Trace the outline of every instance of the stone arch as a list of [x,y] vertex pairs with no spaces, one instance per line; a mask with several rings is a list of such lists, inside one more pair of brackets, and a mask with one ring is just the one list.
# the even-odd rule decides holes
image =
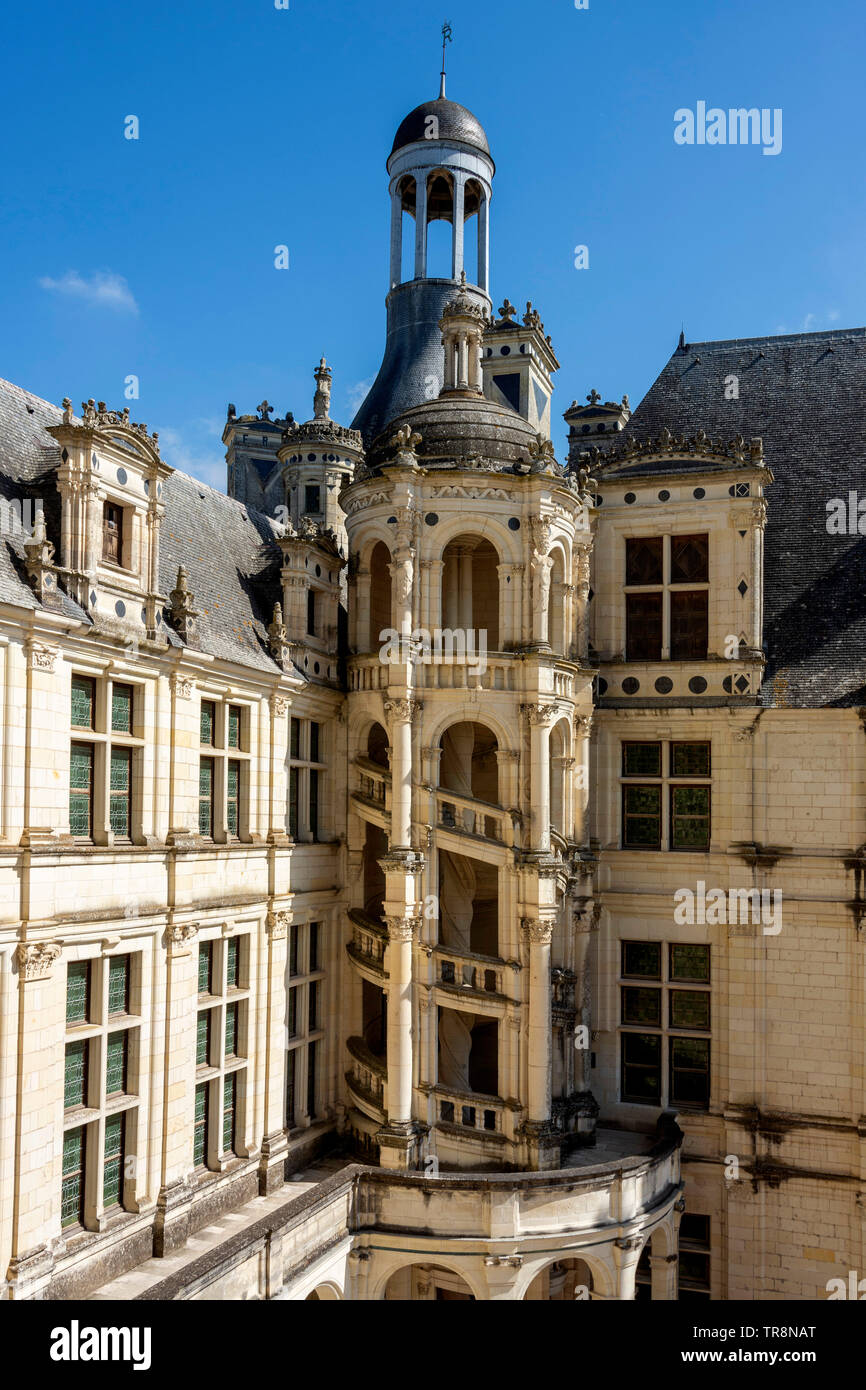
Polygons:
[[489,538],[464,531],[447,542],[442,552],[441,593],[441,615],[443,628],[486,633],[486,649],[494,651],[499,650],[499,552]]
[[306,1295],[305,1301],[343,1301],[344,1296],[342,1291],[333,1281],[325,1281],[319,1284]]
[[571,757],[571,723],[567,717],[562,717],[550,730],[549,749],[550,825],[559,835],[569,839],[571,832],[569,809],[570,798],[567,794],[569,783],[568,774],[563,761]]
[[560,540],[551,545],[549,555],[553,562],[550,577],[550,590],[548,636],[549,643],[554,652],[559,655],[568,655],[568,643],[567,623],[570,606],[567,602],[564,590],[568,583],[569,569],[569,561],[565,545]]
[[439,167],[429,171],[426,177],[427,197],[427,215],[426,238],[427,243],[426,270],[427,276],[433,278],[451,278],[453,262],[454,238],[455,181],[453,173],[444,167]]
[[390,742],[386,728],[377,720],[373,720],[367,729],[365,757],[387,771],[390,766],[389,758]]
[[[485,505],[484,499],[472,499],[463,503],[461,509],[447,515],[443,514],[429,539],[431,548],[423,554],[422,559],[442,560],[445,548],[456,538],[465,535],[477,540],[487,540],[496,552],[500,563],[510,562],[519,563],[522,559],[521,532],[515,533],[508,530],[505,520],[485,515],[482,523],[467,531],[467,506],[476,511]],[[447,499],[431,499],[430,506],[447,506],[452,504],[461,508],[461,498]]]
[[371,547],[369,561],[370,578],[369,601],[369,620],[371,651],[380,645],[380,633],[393,626],[392,587],[390,569],[392,558],[391,551],[384,541],[379,540]]
[[597,1249],[583,1249],[578,1247],[573,1249],[565,1248],[553,1256],[549,1256],[532,1261],[527,1260],[515,1285],[515,1299],[525,1300],[535,1280],[544,1274],[551,1266],[568,1262],[583,1265],[591,1279],[590,1296],[597,1294],[607,1298],[615,1297],[616,1289],[616,1279],[612,1264],[608,1266]]
[[478,719],[479,703],[468,700],[450,702],[440,707],[431,705],[431,711],[438,715],[425,732],[425,740],[432,747],[438,747],[442,737],[449,727],[459,722],[480,723],[496,738],[498,750],[508,750],[519,746],[520,740],[513,726],[505,724],[490,708],[484,707],[483,719]]
[[388,1287],[391,1282],[408,1271],[411,1277],[413,1272],[421,1273],[423,1280],[435,1288],[435,1278],[437,1271],[448,1277],[448,1282],[459,1280],[465,1287],[466,1291],[473,1300],[478,1301],[485,1300],[486,1290],[480,1286],[475,1273],[459,1266],[466,1261],[452,1261],[437,1254],[431,1257],[430,1262],[417,1259],[407,1260],[396,1251],[394,1257],[390,1260],[376,1283],[372,1297],[376,1301],[386,1300],[388,1296]]
[[494,731],[482,721],[455,720],[449,723],[440,736],[439,743],[441,750],[439,773],[439,786],[468,797],[498,805],[500,801],[497,756],[499,741]]

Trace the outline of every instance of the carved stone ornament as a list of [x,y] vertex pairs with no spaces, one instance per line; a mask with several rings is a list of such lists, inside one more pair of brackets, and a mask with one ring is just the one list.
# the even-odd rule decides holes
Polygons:
[[55,664],[60,651],[56,649],[35,641],[31,641],[28,646],[28,662],[31,670],[42,670],[53,673],[55,669]]
[[54,942],[20,943],[16,950],[16,959],[20,975],[25,982],[42,980],[50,977],[54,964],[60,956],[62,949],[60,944]]
[[178,956],[188,954],[188,948],[197,935],[199,929],[197,923],[183,923],[166,926],[164,942],[169,956]]
[[550,920],[534,918],[521,918],[522,929],[531,944],[549,945],[552,941],[554,926],[554,922]]
[[384,920],[391,940],[403,942],[411,942],[420,928],[421,922],[421,917],[386,916]]
[[288,698],[278,694],[270,696],[270,706],[274,719],[282,719],[287,715],[289,707],[289,702]]
[[558,707],[554,704],[528,704],[521,707],[523,712],[531,725],[538,726],[549,726],[557,715]]
[[266,927],[268,934],[272,941],[277,941],[285,939],[293,919],[293,912],[286,910],[268,912],[266,920]]
[[194,606],[194,597],[189,588],[186,568],[181,565],[178,570],[176,585],[169,597],[171,623],[186,644],[194,642],[196,634],[198,613]]
[[390,724],[415,722],[423,707],[422,702],[414,699],[399,699],[385,698],[383,702],[384,712]]
[[188,699],[191,698],[194,687],[194,682],[191,676],[178,673],[173,673],[169,678],[170,687],[173,694],[178,698]]

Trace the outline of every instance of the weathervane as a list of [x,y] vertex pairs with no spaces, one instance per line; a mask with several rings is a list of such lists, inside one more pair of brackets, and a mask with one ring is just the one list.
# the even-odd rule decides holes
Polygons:
[[446,44],[452,41],[452,28],[449,22],[446,20],[443,25],[442,30],[443,41],[442,46],[442,64],[440,94],[440,99],[445,99],[446,65]]

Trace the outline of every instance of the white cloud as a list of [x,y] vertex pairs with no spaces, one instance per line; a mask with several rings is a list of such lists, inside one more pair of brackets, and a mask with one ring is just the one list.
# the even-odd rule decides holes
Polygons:
[[346,388],[346,400],[353,417],[360,407],[367,395],[373,383],[373,377],[356,382]]
[[85,278],[73,269],[57,279],[47,276],[40,278],[39,283],[42,288],[48,291],[84,300],[91,304],[138,315],[138,306],[125,277],[110,271],[98,271]]

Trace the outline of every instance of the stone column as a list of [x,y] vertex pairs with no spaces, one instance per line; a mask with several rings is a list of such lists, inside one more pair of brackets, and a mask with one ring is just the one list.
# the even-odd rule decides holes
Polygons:
[[589,839],[589,822],[588,818],[590,799],[589,793],[590,773],[590,738],[592,722],[592,715],[576,716],[574,723],[576,743],[576,765],[574,781],[574,839],[579,846],[587,846]]
[[551,1106],[552,1031],[551,964],[551,946],[554,922],[552,918],[524,918],[523,925],[529,952],[529,1012],[528,1035],[527,1116],[530,1124],[543,1125],[549,1121]]
[[390,848],[408,849],[411,845],[412,781],[412,722],[421,707],[419,702],[411,698],[386,698],[383,703],[390,734],[390,762],[392,782],[392,802]]
[[552,705],[537,704],[524,707],[530,724],[530,754],[531,820],[530,841],[532,850],[547,853],[550,849],[550,778],[549,745],[550,726],[556,713],[556,707]]
[[479,287],[486,293],[489,287],[489,195],[483,191],[480,205],[478,219],[478,277]]
[[268,1195],[282,1185],[287,1138],[284,1130],[286,1046],[285,1026],[287,940],[293,912],[284,908],[268,912],[266,922],[267,944],[264,1057],[258,1062],[264,1073],[264,1107],[259,1182],[259,1195]]
[[416,181],[416,199],[415,258],[415,279],[425,279],[427,272],[427,172],[421,171]]
[[60,967],[61,947],[58,942],[40,941],[18,944],[15,954],[18,982],[17,1095],[6,1097],[17,1117],[14,1142],[13,1193],[4,1182],[4,1189],[11,1199],[11,1258],[6,1275],[9,1297],[14,1300],[42,1298],[54,1268],[48,1242],[60,1235],[60,1213],[65,1003],[65,971]]
[[413,1075],[413,943],[420,931],[417,885],[424,868],[424,858],[410,850],[404,849],[390,852],[378,862],[385,875],[384,919],[389,931],[387,1003],[387,1124],[378,1134],[381,1166],[407,1171],[417,1162],[418,1130],[412,1115]]
[[649,1260],[651,1269],[651,1295],[652,1301],[678,1301],[678,1255],[674,1253],[669,1255],[656,1255],[650,1254]]
[[397,187],[391,195],[390,271],[390,289],[402,282],[402,196],[400,191]]
[[621,1301],[635,1300],[636,1272],[642,1249],[642,1241],[638,1236],[620,1238],[615,1241],[613,1250],[614,1262],[617,1274],[617,1299]]
[[269,769],[268,844],[284,846],[289,843],[286,828],[286,812],[288,801],[287,751],[288,747],[288,713],[290,702],[284,695],[274,693],[269,700],[270,721],[269,734]]
[[192,922],[168,925],[165,932],[164,997],[163,1038],[154,1037],[156,1053],[163,1058],[162,1086],[165,1102],[161,1109],[163,1130],[160,1184],[154,1228],[154,1254],[164,1256],[185,1243],[189,1230],[189,1218],[192,1196],[189,1180],[193,1166],[191,1135],[194,1110],[196,1057],[198,929]]
[[[69,722],[57,717],[58,707],[65,703],[64,684],[61,673],[66,671],[58,649],[35,639],[26,642],[26,696],[22,701],[24,718],[24,743],[21,773],[23,785],[23,831],[20,844],[25,848],[56,841],[57,833],[69,834],[69,801],[68,770],[64,779],[59,770],[69,766]],[[94,833],[98,832],[97,799],[94,795]],[[35,918],[40,914],[32,903],[28,914]],[[99,756],[94,759],[94,778],[98,777]]]
[[465,180],[465,175],[455,174],[455,182],[453,204],[452,274],[453,279],[458,280],[464,268]]
[[371,574],[369,568],[363,568],[359,566],[355,576],[355,586],[354,607],[350,606],[350,613],[353,619],[353,637],[352,644],[353,650],[360,654],[368,653],[372,647],[370,625]]
[[752,549],[752,565],[751,622],[750,641],[753,651],[761,652],[763,637],[763,601],[764,579],[763,561],[764,549],[764,533],[767,517],[767,503],[762,499],[757,499],[752,505],[750,522]]
[[458,551],[458,619],[457,626],[468,633],[473,625],[473,585],[472,548],[468,546],[461,546]]

